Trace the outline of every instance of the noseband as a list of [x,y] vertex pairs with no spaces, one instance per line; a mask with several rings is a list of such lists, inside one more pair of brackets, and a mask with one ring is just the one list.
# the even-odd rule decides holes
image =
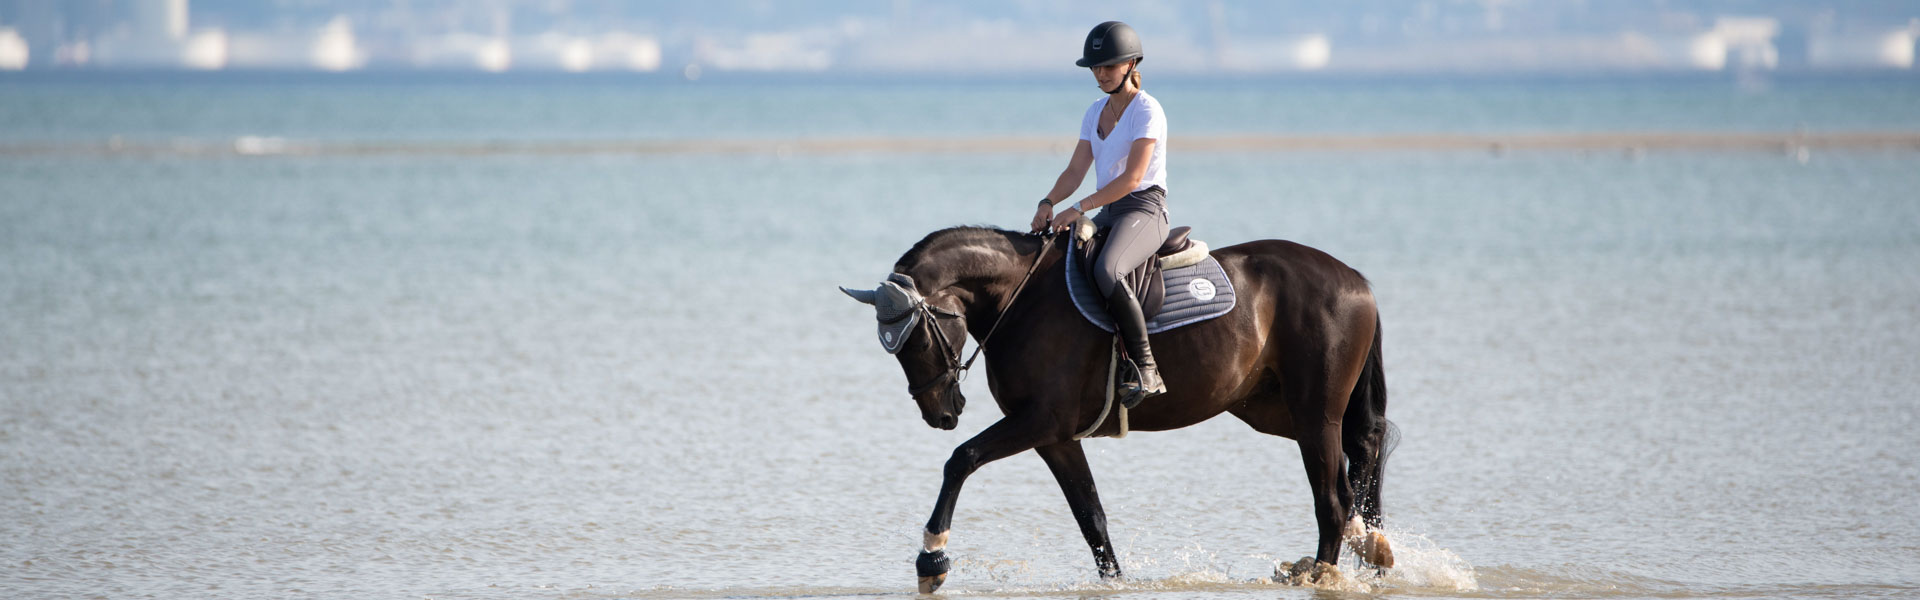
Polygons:
[[944,330],[937,322],[937,318],[942,317],[964,319],[963,315],[935,307],[923,301],[917,304],[915,310],[922,314],[922,321],[931,331],[932,338],[937,344],[946,363],[947,371],[941,376],[909,389],[910,397],[919,398],[921,394],[934,388],[945,381],[950,387],[957,387],[963,379],[963,375],[971,364],[971,358],[964,365],[959,359],[959,352],[955,350]]
[[947,371],[941,376],[909,389],[910,396],[915,398],[944,382],[951,387],[957,387],[964,380],[964,376],[1004,319],[1007,311],[1017,299],[1028,283],[1054,242],[1055,234],[1048,234],[1029,268],[1008,299],[1005,305],[1000,307],[995,321],[976,346],[975,351],[963,362],[959,360],[959,352],[936,321],[938,317],[964,319],[963,315],[934,306],[922,299],[917,300],[914,310],[921,313],[923,323],[928,325],[947,365]]

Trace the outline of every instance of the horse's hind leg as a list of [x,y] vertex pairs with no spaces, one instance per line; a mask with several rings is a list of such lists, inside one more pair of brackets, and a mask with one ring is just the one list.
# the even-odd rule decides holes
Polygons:
[[1343,443],[1349,466],[1348,481],[1354,501],[1348,505],[1362,526],[1348,532],[1352,547],[1363,561],[1378,567],[1391,568],[1395,561],[1389,542],[1379,530],[1383,524],[1381,493],[1384,465],[1392,443],[1391,425],[1385,415],[1387,397],[1381,355],[1379,327],[1376,320],[1374,337],[1359,378],[1352,389],[1343,423]]
[[[1350,486],[1343,454],[1343,425],[1353,391],[1365,370],[1367,346],[1354,347],[1346,344],[1328,344],[1315,360],[1300,360],[1288,365],[1281,378],[1289,412],[1298,425],[1296,437],[1313,494],[1319,539],[1316,561],[1330,565],[1337,564],[1355,491]],[[1366,340],[1373,337],[1369,328],[1348,332],[1348,339]]]
[[1388,452],[1390,424],[1385,416],[1387,397],[1381,354],[1381,334],[1376,320],[1374,337],[1359,378],[1353,387],[1344,418],[1343,441],[1349,465],[1349,483],[1356,501],[1348,505],[1360,515],[1367,527],[1377,529],[1382,526],[1381,488],[1384,463]]
[[1337,565],[1347,508],[1352,501],[1352,493],[1348,487],[1341,452],[1341,422],[1336,418],[1329,418],[1323,402],[1305,400],[1309,398],[1324,398],[1325,394],[1308,392],[1325,387],[1312,385],[1290,386],[1283,392],[1277,378],[1269,374],[1261,392],[1230,411],[1259,432],[1295,439],[1299,445],[1313,496],[1319,540],[1315,559],[1319,562]]
[[1347,512],[1347,502],[1351,498],[1343,472],[1344,468],[1340,448],[1340,422],[1323,422],[1309,423],[1300,429],[1297,439],[1312,492],[1319,535],[1316,561],[1330,565],[1338,563]]
[[1377,529],[1383,525],[1380,491],[1386,421],[1369,407],[1350,407],[1343,428],[1343,441],[1345,455],[1348,462],[1347,478],[1352,500],[1348,505],[1363,521],[1367,527]]
[[1065,495],[1074,516],[1092,552],[1101,577],[1106,578],[1116,577],[1121,574],[1106,527],[1106,520],[1082,446],[1079,441],[1067,441],[1037,448],[1036,451],[1048,465]]

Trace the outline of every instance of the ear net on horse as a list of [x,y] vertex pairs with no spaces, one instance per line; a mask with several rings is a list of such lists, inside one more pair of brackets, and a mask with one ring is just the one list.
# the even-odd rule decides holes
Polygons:
[[897,354],[921,317],[920,306],[924,299],[919,295],[911,277],[901,273],[893,273],[874,290],[851,290],[841,287],[841,291],[861,302],[875,305],[878,324],[878,337],[884,350],[890,354]]

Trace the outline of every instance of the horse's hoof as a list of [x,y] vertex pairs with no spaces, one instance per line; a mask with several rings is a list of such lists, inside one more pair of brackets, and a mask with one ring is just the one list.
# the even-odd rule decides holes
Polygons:
[[1317,561],[1312,557],[1302,557],[1299,561],[1281,564],[1276,566],[1273,583],[1297,586],[1317,586],[1340,583],[1345,578],[1337,566]]
[[1303,557],[1299,560],[1291,563],[1283,563],[1275,567],[1274,582],[1287,585],[1304,585],[1312,574],[1316,560],[1312,557]]
[[943,584],[950,569],[950,562],[942,550],[935,550],[931,552],[924,551],[920,553],[916,561],[916,570],[919,577],[918,582],[919,593],[929,594],[935,591]]
[[930,594],[936,591],[944,582],[946,578],[945,574],[922,577],[918,578],[918,591],[922,594]]
[[1367,527],[1359,516],[1355,516],[1346,526],[1343,537],[1359,559],[1369,565],[1384,568],[1391,568],[1394,564],[1394,557],[1388,539],[1379,531]]
[[1331,584],[1340,582],[1345,577],[1336,565],[1316,561],[1309,576],[1309,582],[1316,584]]
[[1368,564],[1383,568],[1393,568],[1395,561],[1394,554],[1386,537],[1380,531],[1371,531],[1361,538],[1358,549],[1359,557]]

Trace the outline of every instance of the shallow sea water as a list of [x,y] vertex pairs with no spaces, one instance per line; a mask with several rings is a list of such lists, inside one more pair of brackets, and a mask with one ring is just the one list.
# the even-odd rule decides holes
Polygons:
[[[998,416],[977,377],[959,431],[928,430],[905,394],[905,378],[871,338],[871,313],[834,289],[875,281],[926,231],[967,222],[1019,227],[1061,160],[1036,154],[293,156],[0,155],[0,538],[0,593],[13,597],[200,597],[695,598],[911,596],[914,555],[948,452]],[[1391,152],[1189,153],[1178,156],[1173,218],[1215,246],[1277,236],[1322,248],[1368,274],[1383,308],[1390,415],[1404,435],[1386,474],[1387,524],[1403,566],[1325,590],[1267,584],[1276,564],[1310,554],[1315,533],[1297,449],[1226,418],[1184,430],[1086,442],[1127,579],[1101,582],[1047,469],[1029,454],[993,463],[970,479],[955,518],[952,597],[1353,597],[1594,598],[1901,597],[1919,594],[1920,392],[1920,150],[1862,149],[1796,156],[1762,152]]]

